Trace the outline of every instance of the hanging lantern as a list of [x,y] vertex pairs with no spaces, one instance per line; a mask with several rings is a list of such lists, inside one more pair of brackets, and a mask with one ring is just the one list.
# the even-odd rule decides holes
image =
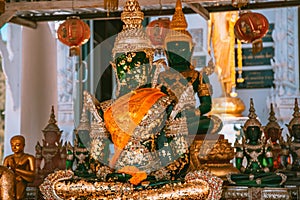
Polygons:
[[246,12],[246,13],[241,14],[240,17],[235,24],[234,28],[234,32],[236,37],[237,38],[243,42],[248,43],[252,43],[252,50],[253,54],[255,54],[262,50],[263,47],[261,38],[265,36],[268,31],[269,25],[267,18],[263,15],[259,13]]
[[58,39],[64,44],[68,46],[70,46],[70,56],[75,56],[80,55],[80,46],[84,44],[89,40],[90,36],[90,30],[88,25],[82,21],[79,17],[73,16],[72,17],[68,17],[67,20],[60,25],[57,31]]
[[147,25],[146,32],[152,44],[158,53],[161,54],[162,50],[163,50],[164,40],[169,30],[170,23],[170,19],[166,17],[162,18],[158,18],[157,20],[152,21]]

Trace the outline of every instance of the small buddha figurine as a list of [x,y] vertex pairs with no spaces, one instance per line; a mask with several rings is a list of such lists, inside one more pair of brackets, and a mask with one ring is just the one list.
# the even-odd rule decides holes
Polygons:
[[5,156],[3,164],[6,168],[7,167],[13,171],[15,175],[16,193],[15,197],[18,200],[24,199],[26,195],[26,191],[27,183],[33,182],[35,175],[35,160],[34,156],[30,155],[31,154],[24,153],[25,142],[25,138],[21,135],[15,135],[17,136],[13,136],[10,140],[11,148],[13,152],[13,154],[6,157]]
[[275,113],[273,109],[273,105],[271,102],[270,106],[270,110],[269,119],[268,117],[269,122],[267,124],[264,128],[264,134],[267,141],[270,140],[272,144],[273,164],[273,170],[282,169],[286,167],[285,161],[283,160],[282,159],[282,155],[286,155],[288,152],[287,150],[285,141],[283,140],[282,133],[282,129],[278,123],[276,117],[275,118]]
[[88,117],[86,112],[84,108],[81,115],[81,117],[80,122],[78,126],[74,131],[75,135],[74,147],[72,148],[69,143],[69,145],[67,145],[67,151],[68,155],[67,162],[67,166],[68,168],[72,168],[73,164],[74,161],[75,163],[75,169],[74,171],[75,175],[83,177],[89,177],[91,176],[90,172],[90,161],[89,151],[88,149],[90,145],[90,136],[89,138],[90,131],[90,127]]
[[[253,100],[251,97],[250,101],[249,116],[248,114],[249,119],[244,123],[243,130],[245,135],[241,144],[236,141],[234,145],[236,149],[236,168],[240,170],[242,174],[229,174],[227,177],[230,183],[238,185],[250,186],[263,187],[278,187],[285,182],[286,176],[280,173],[276,173],[271,172],[273,168],[272,145],[271,141],[269,139],[266,143],[264,137],[262,137],[263,129],[261,124],[257,118],[254,107]],[[243,161],[245,157],[247,161],[247,165],[243,167]]]
[[290,135],[288,139],[289,141],[290,139],[290,149],[292,157],[292,165],[291,167],[292,171],[299,171],[300,169],[300,115],[297,98],[296,97],[295,101],[293,117],[287,126]]

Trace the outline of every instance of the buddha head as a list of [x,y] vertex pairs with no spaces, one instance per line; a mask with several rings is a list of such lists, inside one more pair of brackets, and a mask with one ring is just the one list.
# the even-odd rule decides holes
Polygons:
[[172,18],[172,20],[170,24],[170,30],[167,34],[164,43],[166,54],[166,55],[168,59],[169,66],[175,69],[180,72],[186,70],[191,67],[190,66],[194,45],[193,43],[191,34],[186,30],[187,28],[187,23],[184,14],[182,10],[182,5],[180,0],[177,0],[176,5],[175,12]]
[[123,92],[124,93],[128,92],[151,83],[151,76],[153,71],[152,66],[154,51],[150,40],[147,36],[143,28],[142,23],[144,16],[139,5],[138,1],[134,0],[128,0],[121,15],[121,20],[124,22],[123,29],[118,35],[115,41],[114,46],[112,51],[113,55],[113,60],[112,64],[114,69],[116,73],[118,85]]
[[277,122],[277,120],[275,116],[275,113],[273,109],[273,105],[271,102],[270,109],[269,122],[267,124],[264,128],[264,133],[267,140],[270,139],[272,140],[270,141],[274,144],[280,139],[282,131],[282,129]]
[[245,123],[243,127],[243,130],[245,134],[246,139],[250,142],[248,143],[253,143],[253,144],[259,141],[261,138],[263,130],[261,124],[257,118],[257,116],[255,112],[254,103],[253,105],[253,100],[251,97],[250,102],[249,114],[248,116],[249,118]]
[[294,109],[293,117],[287,126],[290,134],[294,139],[294,142],[300,142],[300,115],[299,108],[297,100],[297,98],[295,98],[295,102]]
[[21,135],[15,135],[17,136],[13,136],[10,140],[11,148],[14,153],[20,153],[24,152],[25,142],[25,138]]

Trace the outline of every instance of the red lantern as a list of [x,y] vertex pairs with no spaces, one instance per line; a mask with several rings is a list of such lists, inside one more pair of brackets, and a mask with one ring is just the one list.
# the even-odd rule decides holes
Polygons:
[[58,39],[64,44],[68,46],[70,46],[70,56],[80,55],[80,46],[84,44],[89,40],[90,36],[90,30],[88,25],[82,21],[79,17],[73,16],[72,17],[68,17],[67,20],[60,25],[57,31]]
[[147,26],[146,32],[151,42],[155,47],[157,49],[162,49],[164,44],[164,40],[169,29],[170,21],[170,19],[168,18],[157,18],[159,19],[150,22]]
[[253,53],[256,53],[262,50],[262,40],[261,38],[265,36],[268,31],[269,25],[267,18],[263,15],[259,13],[256,13],[249,12],[241,14],[234,27],[234,31],[236,38],[246,43],[252,43],[253,47]]

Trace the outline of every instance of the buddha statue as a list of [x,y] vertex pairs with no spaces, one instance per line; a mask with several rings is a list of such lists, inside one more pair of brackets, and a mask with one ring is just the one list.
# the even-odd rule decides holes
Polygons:
[[[21,200],[25,198],[26,196],[26,190],[27,184],[32,182],[34,181],[35,173],[35,159],[33,155],[28,154],[24,152],[25,142],[25,138],[21,135],[15,135],[17,136],[13,136],[10,140],[11,148],[13,152],[13,154],[8,156],[4,158],[3,165],[4,166],[10,169],[11,169],[14,174],[15,180],[14,178],[15,183],[15,198],[17,200]],[[10,183],[10,184],[14,184],[14,183]]]
[[288,128],[289,134],[288,138],[290,145],[290,152],[292,156],[292,165],[288,168],[291,168],[292,171],[299,171],[300,169],[300,126],[300,114],[299,109],[298,102],[297,98],[295,98],[295,102],[294,109],[293,117],[287,126]]
[[[114,153],[110,160],[103,162],[116,171],[116,173],[108,175],[112,179],[123,179],[123,173],[132,176],[129,180],[132,184],[136,185],[140,184],[143,180],[153,181],[155,183],[160,180],[168,179],[175,180],[186,174],[189,164],[188,144],[184,136],[188,134],[185,117],[180,117],[171,115],[181,106],[172,106],[172,99],[165,93],[156,87],[160,67],[158,63],[153,63],[153,58],[154,50],[149,39],[142,28],[143,13],[141,12],[137,1],[131,0],[127,1],[121,18],[124,23],[123,29],[116,38],[113,50],[112,49],[113,57],[112,66],[116,74],[117,84],[116,98],[96,104],[100,108],[98,112],[101,116],[95,117],[103,119],[105,127],[114,145]],[[180,95],[184,96],[178,104],[186,104],[192,99],[194,94],[190,86]],[[91,152],[91,155],[96,155],[96,152]]]
[[[162,61],[153,62],[154,50],[142,27],[142,23],[144,16],[137,0],[127,0],[120,18],[124,23],[123,29],[116,38],[112,53],[113,57],[111,64],[116,75],[117,88],[115,98],[100,102],[85,90],[84,95],[84,107],[91,112],[93,118],[90,135],[90,168],[95,173],[97,178],[90,179],[79,177],[64,178],[64,182],[55,181],[54,186],[56,195],[63,199],[74,198],[107,199],[153,199],[157,198],[164,199],[172,199],[175,195],[182,199],[192,197],[200,199],[219,198],[222,182],[217,176],[207,181],[207,178],[212,176],[203,171],[188,172],[189,164],[189,145],[186,139],[188,132],[186,117],[177,115],[192,102],[194,102],[194,93],[192,85],[186,86],[176,102],[158,86],[157,82],[162,65]],[[85,184],[84,192],[79,188],[71,194],[67,190]],[[108,151],[109,145],[113,145],[113,151]]]
[[286,168],[287,166],[287,160],[283,158],[289,155],[288,146],[288,145],[284,140],[282,136],[282,129],[278,123],[275,114],[273,107],[273,105],[271,102],[270,107],[270,112],[268,120],[270,120],[269,121],[264,128],[264,135],[267,141],[271,140],[270,141],[272,144],[273,164],[273,171]]
[[[195,69],[191,62],[194,46],[192,35],[187,30],[188,25],[182,9],[182,5],[180,0],[178,0],[176,4],[175,12],[170,23],[170,29],[167,34],[164,41],[164,48],[168,64],[165,68],[159,75],[158,83],[163,91],[173,100],[171,106],[179,101],[182,93],[188,87],[192,87],[195,99],[191,99],[191,102],[185,105],[176,115],[187,118],[188,130],[188,137],[191,144],[190,153],[191,158],[190,169],[203,169],[208,170],[219,177],[226,179],[226,174],[237,171],[230,162],[234,157],[234,150],[223,135],[217,134],[223,128],[222,121],[216,116],[209,114],[212,107],[212,87],[209,80],[209,76],[214,70],[213,62],[211,61],[199,71]],[[199,106],[195,104],[197,97],[199,101]]]
[[297,98],[295,98],[294,109],[293,117],[287,125],[289,133],[287,136],[287,141],[285,147],[287,147],[285,152],[286,153],[282,155],[282,160],[286,167],[281,171],[287,176],[286,186],[287,185],[295,185],[299,186],[300,182],[299,174],[300,164],[300,152],[299,154],[300,146],[300,116],[298,102]]
[[[257,118],[252,98],[251,97],[248,119],[243,126],[243,130],[245,135],[241,144],[237,140],[234,145],[236,151],[236,155],[235,159],[236,163],[236,168],[240,170],[241,174],[227,174],[228,181],[232,184],[245,186],[266,187],[279,187],[285,182],[286,178],[285,174],[277,173],[272,173],[273,165],[272,144],[270,139],[266,141],[262,135],[263,131],[263,127]],[[244,158],[246,158],[247,162],[246,166],[243,165]]]
[[170,29],[167,34],[164,41],[164,47],[168,65],[167,69],[160,74],[159,79],[159,84],[161,84],[164,91],[175,100],[175,104],[182,92],[187,86],[191,85],[195,94],[197,94],[200,104],[196,109],[196,104],[189,104],[189,107],[184,109],[185,112],[180,114],[187,116],[189,134],[206,134],[209,132],[218,132],[222,127],[221,121],[216,117],[212,119],[205,115],[210,112],[212,107],[212,88],[208,77],[215,69],[211,61],[208,66],[203,68],[199,73],[191,63],[194,46],[192,37],[188,31],[186,30],[188,26],[182,9],[182,5],[180,0],[177,0],[176,5],[175,12],[170,23]]
[[47,175],[55,170],[62,169],[66,169],[66,158],[67,154],[66,149],[66,144],[62,144],[61,137],[62,132],[57,125],[54,112],[54,108],[52,105],[50,117],[48,123],[43,130],[44,138],[41,145],[39,141],[35,147],[36,153],[35,159],[36,161],[36,179],[33,185],[39,186],[43,180]]
[[88,147],[89,147],[90,137],[90,126],[89,121],[86,110],[84,108],[81,115],[79,126],[74,130],[75,135],[74,146],[73,148],[69,142],[67,145],[67,160],[66,158],[67,169],[74,169],[74,172],[76,176],[86,177],[90,177],[94,175],[91,174],[90,165],[90,159]]

